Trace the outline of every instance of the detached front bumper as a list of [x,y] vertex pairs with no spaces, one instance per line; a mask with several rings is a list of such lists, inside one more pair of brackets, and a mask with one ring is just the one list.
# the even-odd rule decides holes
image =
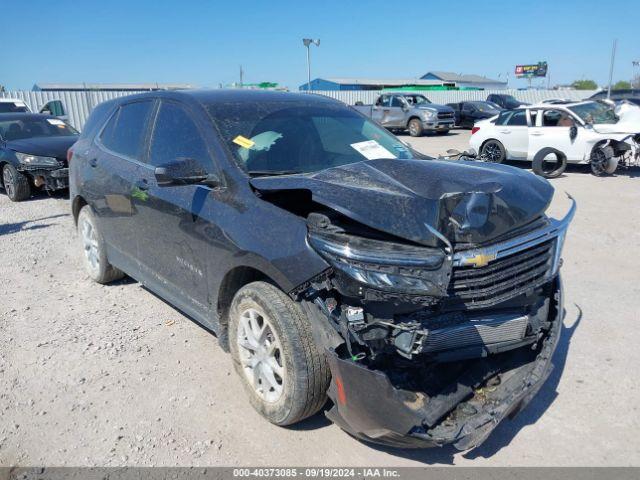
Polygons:
[[50,168],[39,166],[23,166],[18,170],[30,176],[36,186],[40,186],[49,191],[58,190],[68,188],[69,184],[69,169],[65,167],[48,167]]
[[370,369],[349,359],[341,359],[334,351],[328,351],[328,358],[333,378],[329,394],[335,405],[327,414],[330,419],[352,435],[363,440],[396,447],[424,448],[452,444],[459,450],[466,450],[479,446],[506,416],[514,415],[523,409],[541,388],[553,368],[551,360],[559,339],[563,316],[563,295],[559,275],[553,282],[552,307],[549,312],[550,328],[534,352],[528,346],[505,354],[492,355],[476,361],[453,382],[435,395],[428,396],[421,392],[397,388],[383,371]]

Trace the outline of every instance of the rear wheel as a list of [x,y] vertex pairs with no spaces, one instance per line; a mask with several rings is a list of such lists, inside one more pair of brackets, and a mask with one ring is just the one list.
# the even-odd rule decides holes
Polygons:
[[22,201],[28,199],[31,195],[31,189],[28,178],[20,172],[11,164],[5,164],[2,170],[3,185],[6,193],[10,200],[16,202]]
[[287,425],[295,423],[316,413],[325,403],[330,374],[324,354],[320,352],[313,339],[309,321],[296,303],[276,287],[265,282],[253,282],[239,290],[232,302],[229,320],[229,344],[234,366],[242,381],[253,407],[263,416],[276,425]]
[[104,240],[98,226],[94,215],[90,207],[86,205],[81,210],[78,217],[77,227],[83,252],[83,261],[85,269],[91,278],[98,283],[105,284],[119,279],[123,277],[125,273],[114,267],[108,262]]
[[494,140],[489,140],[483,145],[480,153],[484,160],[488,162],[495,163],[502,163],[506,158],[506,152],[504,147],[500,141]]
[[414,137],[419,137],[423,135],[423,128],[421,120],[417,118],[414,118],[409,121],[408,126],[408,130],[410,135]]

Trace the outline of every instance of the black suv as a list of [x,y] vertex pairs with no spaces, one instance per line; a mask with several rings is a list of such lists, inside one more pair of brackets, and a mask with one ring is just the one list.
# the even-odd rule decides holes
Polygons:
[[563,313],[559,269],[562,244],[574,207],[562,222],[545,216],[553,191],[547,181],[510,166],[471,162],[438,161],[422,157],[379,126],[340,102],[320,96],[288,93],[214,90],[210,91],[158,92],[126,97],[97,106],[70,154],[71,199],[87,270],[93,279],[104,284],[128,274],[216,333],[223,348],[229,349],[254,407],[271,422],[284,426],[304,419],[322,408],[328,395],[334,403],[327,416],[356,437],[390,445],[432,446],[453,443],[462,450],[479,444],[502,418],[522,408],[540,387],[549,373]]

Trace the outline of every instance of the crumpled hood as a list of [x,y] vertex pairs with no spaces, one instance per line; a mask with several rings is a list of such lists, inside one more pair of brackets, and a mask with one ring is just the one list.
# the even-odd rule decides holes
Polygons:
[[441,105],[432,103],[428,104],[424,104],[416,105],[415,107],[419,109],[429,110],[433,110],[439,113],[454,113],[454,110],[450,107],[445,105]]
[[632,134],[640,133],[640,107],[629,104],[622,104],[615,108],[616,115],[618,115],[619,119],[615,124],[594,124],[593,128],[596,132],[605,134],[609,133]]
[[24,139],[8,141],[6,146],[12,150],[23,153],[40,156],[46,156],[66,159],[66,151],[78,140],[78,136],[72,136],[36,137]]
[[253,187],[263,192],[294,190],[309,190],[314,201],[331,208],[356,221],[375,229],[428,246],[443,245],[425,224],[432,226],[454,243],[459,242],[479,244],[484,243],[532,221],[544,213],[552,198],[553,188],[546,180],[514,167],[480,162],[458,161],[379,159],[331,168],[314,173],[254,178],[250,180]]

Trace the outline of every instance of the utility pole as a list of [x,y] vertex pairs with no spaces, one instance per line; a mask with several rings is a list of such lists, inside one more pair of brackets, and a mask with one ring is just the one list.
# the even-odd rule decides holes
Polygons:
[[243,86],[243,78],[244,72],[241,64],[240,66],[239,72],[240,80],[240,88],[244,87]]
[[315,40],[308,38],[303,38],[303,45],[306,47],[307,51],[307,70],[308,78],[307,89],[305,90],[309,91],[310,89],[311,74],[310,61],[310,44],[314,44],[319,47],[320,45],[320,39]]
[[614,63],[616,50],[617,43],[617,39],[613,40],[613,44],[611,56],[611,60],[609,76],[607,99],[610,99],[612,83]]

